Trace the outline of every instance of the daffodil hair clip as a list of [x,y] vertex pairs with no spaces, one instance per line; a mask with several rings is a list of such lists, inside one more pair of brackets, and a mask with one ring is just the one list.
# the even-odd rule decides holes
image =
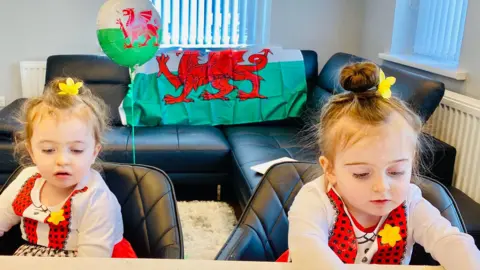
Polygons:
[[67,78],[65,83],[61,82],[62,83],[59,83],[60,92],[57,93],[60,95],[70,95],[75,96],[73,95],[78,95],[79,91],[79,89],[83,86],[83,82],[75,82],[71,77]]
[[384,72],[380,68],[380,74],[379,83],[377,89],[377,91],[383,98],[388,99],[390,98],[392,94],[391,91],[391,86],[395,84],[396,80],[396,78],[391,76],[387,77],[386,77]]

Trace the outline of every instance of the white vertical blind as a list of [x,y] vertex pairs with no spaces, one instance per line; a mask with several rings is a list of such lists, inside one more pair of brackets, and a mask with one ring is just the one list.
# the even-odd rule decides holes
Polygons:
[[180,8],[181,15],[181,19],[180,24],[181,30],[180,34],[181,40],[181,44],[187,44],[189,41],[189,37],[190,33],[189,30],[189,25],[190,13],[189,15],[190,8],[189,3],[190,5],[190,0],[182,0],[181,3],[181,10]]
[[239,0],[239,43],[242,44],[246,44],[248,36],[247,31],[247,17],[248,5],[247,0]]
[[190,39],[187,41],[191,44],[196,43],[198,39],[197,34],[197,25],[199,21],[198,22],[197,13],[197,0],[190,0],[190,12],[189,31],[189,35],[186,36]]
[[[206,1],[198,1],[197,12],[198,10],[197,17],[197,38],[196,42],[192,42],[190,43],[200,44],[204,44],[205,28],[205,7]],[[193,24],[195,24],[195,21],[193,21]]]
[[414,53],[432,58],[441,61],[454,62],[458,62],[459,58],[465,23],[468,0],[420,0],[418,11],[418,18],[414,46]]
[[204,43],[209,45],[212,44],[213,40],[212,32],[213,16],[213,11],[212,13],[213,7],[213,0],[205,0],[206,4],[206,12],[205,10],[206,16],[206,23],[204,27],[205,27],[206,43]]
[[[179,44],[180,40],[180,25],[181,21],[180,20],[181,18],[180,13],[181,15],[180,8],[180,0],[172,0],[172,9],[168,11],[166,10],[162,10],[165,12],[169,12],[171,15],[171,19],[169,27],[171,29],[167,29],[171,32],[171,41],[169,41],[173,44]],[[162,29],[167,30],[166,25],[162,26],[165,27]]]
[[[230,10],[230,0],[223,0],[223,6],[221,10],[222,18],[222,27],[221,25],[222,33],[222,44],[230,44],[231,21]],[[216,1],[219,2],[221,1]]]
[[199,47],[220,47],[252,45],[264,45],[268,40],[269,23],[267,21],[270,17],[271,0],[157,0],[152,0],[152,2],[160,13],[163,28],[162,41],[162,46]]
[[247,5],[247,32],[248,30],[247,37],[247,43],[250,44],[254,44],[256,43],[256,39],[257,33],[256,34],[257,26],[257,22],[258,12],[257,14],[258,9],[258,5],[251,5],[249,2]]
[[231,39],[231,43],[234,44],[238,44],[239,42],[239,14],[239,1],[237,0],[232,0],[232,10],[231,17],[232,15]]
[[214,44],[221,44],[221,33],[220,31],[222,26],[221,9],[221,1],[215,0],[214,3],[214,10],[213,15],[214,13],[213,34],[213,38]]
[[458,27],[455,23],[457,36],[456,40],[456,47],[455,45],[456,50],[454,51],[455,53],[453,57],[458,60],[460,56],[461,46],[462,43],[465,24],[466,17],[467,13],[468,0],[464,0],[460,3],[461,5],[461,10],[459,7],[458,12]]

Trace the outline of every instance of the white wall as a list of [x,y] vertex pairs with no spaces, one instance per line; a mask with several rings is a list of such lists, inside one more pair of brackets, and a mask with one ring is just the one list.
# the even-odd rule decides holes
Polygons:
[[[334,52],[341,51],[360,55],[375,61],[380,61],[377,57],[379,52],[388,52],[391,44],[395,4],[395,0],[272,0],[271,43],[280,45],[286,48],[313,49],[318,52],[320,68]],[[0,46],[0,96],[5,96],[8,103],[21,96],[19,61],[44,60],[51,54],[77,54],[98,53],[96,34],[96,19],[99,8],[106,0],[16,0],[14,1],[2,1],[0,15],[0,25],[4,26]],[[480,99],[480,37],[475,27],[480,24],[480,17],[473,15],[480,10],[480,1],[469,1],[469,5],[461,56],[460,67],[469,71],[469,79],[465,82],[460,82],[424,72],[416,71],[444,81],[448,89]]]
[[[19,68],[19,61],[38,60],[44,60],[51,54],[77,54],[99,53],[96,36],[96,19],[98,11],[105,0],[2,0],[0,15],[0,23],[3,27],[0,51],[0,96],[6,96],[7,104],[17,98],[21,96],[21,88]],[[272,0],[271,42],[288,48],[311,49],[318,51],[321,66],[335,52],[342,51],[359,54],[363,11],[362,1],[342,0]]]
[[310,49],[315,50],[319,56],[319,64],[320,68],[335,52],[344,52],[356,54],[360,52],[361,39],[364,13],[364,0],[272,0],[272,8],[271,31],[270,40],[272,44],[277,44],[287,48]]
[[378,55],[381,52],[387,52],[390,50],[392,35],[395,5],[395,0],[362,0],[365,7],[364,24],[363,22],[361,37],[361,46],[360,55],[375,62],[379,62]]
[[[398,65],[392,63],[392,65],[416,72],[444,82],[447,89],[475,98],[480,99],[480,36],[476,28],[480,25],[480,16],[475,16],[480,10],[480,0],[473,0],[468,2],[468,12],[465,27],[460,61],[459,67],[468,71],[468,79],[465,81],[458,81],[438,75],[407,67]],[[378,53],[383,52],[389,52],[391,44],[392,32],[396,0],[362,0],[365,6],[365,12],[360,55],[371,60],[381,62],[378,58]]]
[[0,17],[0,25],[2,25],[2,37],[0,41],[0,96],[6,96],[6,104],[21,96],[21,90],[19,66],[19,61],[30,60],[44,60],[51,54],[99,53],[96,36],[96,21],[97,13],[104,1],[102,0],[1,0]]

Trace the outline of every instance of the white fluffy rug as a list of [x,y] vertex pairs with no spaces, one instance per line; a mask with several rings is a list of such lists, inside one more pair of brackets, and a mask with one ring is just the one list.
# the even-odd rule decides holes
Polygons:
[[226,241],[233,229],[236,222],[234,211],[228,204],[223,202],[203,201],[193,201],[185,202],[181,201],[177,203],[183,232],[185,259],[213,260]]

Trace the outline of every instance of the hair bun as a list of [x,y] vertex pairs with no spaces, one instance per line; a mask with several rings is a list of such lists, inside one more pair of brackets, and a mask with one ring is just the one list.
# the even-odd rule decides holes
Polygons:
[[359,93],[364,92],[376,86],[378,83],[379,78],[378,67],[376,64],[369,62],[363,62],[361,63],[357,63],[347,66],[343,68],[340,74],[340,84],[345,90],[350,91],[355,93]]

